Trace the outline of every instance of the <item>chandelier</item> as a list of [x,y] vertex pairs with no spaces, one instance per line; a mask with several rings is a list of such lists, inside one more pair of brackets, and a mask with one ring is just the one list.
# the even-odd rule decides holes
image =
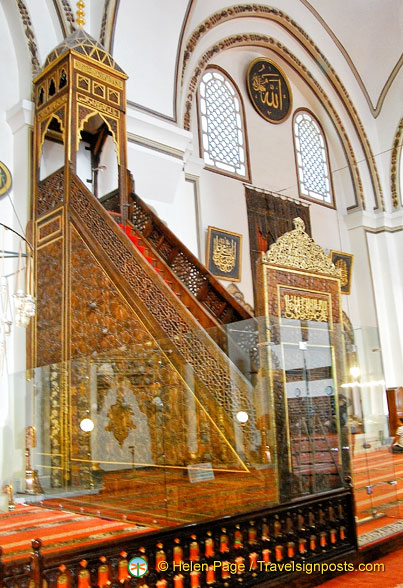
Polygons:
[[26,328],[35,314],[36,304],[33,294],[33,263],[32,246],[24,236],[0,222],[1,243],[0,256],[0,375],[3,371],[7,348],[7,339],[11,335],[13,327],[20,328]]

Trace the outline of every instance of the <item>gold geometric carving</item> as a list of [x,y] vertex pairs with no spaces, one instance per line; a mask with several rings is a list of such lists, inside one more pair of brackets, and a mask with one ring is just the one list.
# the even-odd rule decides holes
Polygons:
[[134,415],[132,408],[128,403],[124,402],[124,400],[120,394],[115,403],[109,409],[107,415],[110,420],[105,430],[112,432],[122,448],[123,443],[128,436],[131,429],[135,429],[136,425],[133,423],[132,418]]
[[95,68],[76,59],[74,61],[74,68],[100,80],[105,82],[119,89],[123,89],[123,81],[114,77]]
[[100,97],[105,98],[106,90],[104,85],[97,82],[93,81],[92,88],[92,93]]
[[84,76],[81,76],[79,73],[77,76],[77,86],[81,89],[85,91],[90,91],[90,79]]
[[262,263],[271,264],[298,269],[307,270],[340,278],[340,270],[336,268],[324,251],[305,231],[305,224],[301,218],[297,217],[293,222],[295,229],[280,236],[277,240],[262,257]]
[[40,111],[38,115],[38,119],[40,122],[43,120],[52,113],[56,111],[58,107],[66,103],[67,101],[67,96],[65,93],[64,95],[55,100],[48,105]]
[[[109,262],[121,273],[122,277],[131,286],[131,291],[141,302],[163,331],[164,337],[168,337],[175,349],[175,353],[180,354],[182,365],[189,364],[198,380],[198,398],[202,405],[208,406],[211,398],[223,408],[225,432],[232,438],[234,425],[229,423],[229,417],[236,397],[237,404],[250,415],[248,424],[252,422],[244,431],[245,438],[252,439],[254,419],[254,410],[250,398],[251,385],[242,374],[231,369],[228,358],[204,331],[199,329],[192,315],[182,312],[175,297],[167,297],[158,276],[146,270],[129,245],[122,240],[118,245],[115,231],[94,204],[94,199],[81,186],[78,180],[73,175],[71,185],[71,204],[75,222],[84,224],[91,233],[97,235],[98,244],[109,258]],[[207,389],[210,396],[204,395]]]
[[112,89],[108,88],[108,101],[112,102],[118,105],[120,104],[120,93]]
[[119,118],[120,114],[118,110],[90,97],[81,94],[77,94],[77,101],[92,108],[94,108],[111,116],[115,118]]

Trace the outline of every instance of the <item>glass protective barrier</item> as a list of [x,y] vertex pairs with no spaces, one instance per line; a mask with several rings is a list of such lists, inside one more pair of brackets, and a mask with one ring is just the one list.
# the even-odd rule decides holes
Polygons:
[[389,450],[395,431],[390,431],[388,409],[379,339],[377,329],[368,327],[353,330],[353,339],[347,347],[347,380],[343,386],[343,392],[346,397],[348,412],[348,421],[352,462],[352,473],[355,495],[357,520],[359,524],[358,532],[366,530],[365,523],[379,519],[377,526],[387,525],[392,519],[401,517],[398,499],[401,472],[403,468],[403,454],[394,454]]
[[[350,472],[348,421],[350,411],[349,396],[341,386],[349,381],[341,378],[345,366],[343,333],[314,322],[286,320],[269,328],[267,319],[256,319],[190,335],[192,340],[185,348],[194,350],[187,357],[168,341],[159,341],[73,359],[66,363],[40,367],[11,377],[10,388],[15,404],[16,453],[27,455],[27,465],[16,476],[26,499],[38,501],[47,506],[132,521],[141,526],[160,527],[188,523],[262,508],[305,495],[316,494],[344,486],[344,476]],[[205,344],[205,337],[209,338],[208,357]]]

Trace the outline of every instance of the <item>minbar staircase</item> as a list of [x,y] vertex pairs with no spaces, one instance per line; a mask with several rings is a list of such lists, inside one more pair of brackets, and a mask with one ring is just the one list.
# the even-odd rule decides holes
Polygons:
[[231,348],[231,360],[249,380],[257,370],[257,323],[252,314],[236,301],[220,283],[199,261],[193,254],[140,198],[135,192],[130,193],[126,214],[122,215],[120,211],[118,190],[100,198],[101,202],[135,246],[191,313],[203,329],[209,329],[209,334],[226,354]]
[[[228,443],[229,452],[226,458],[227,462],[247,470],[247,464],[259,459],[260,447],[256,444],[255,389],[237,366],[223,351],[227,337],[223,327],[223,319],[253,319],[208,273],[195,258],[186,257],[187,250],[182,246],[177,255],[185,261],[181,271],[186,273],[191,262],[203,278],[205,296],[193,294],[179,278],[180,270],[174,271],[164,260],[164,256],[177,268],[176,255],[166,253],[166,246],[173,238],[171,233],[166,232],[167,240],[159,238],[161,255],[155,248],[156,231],[152,227],[160,228],[161,222],[154,218],[150,220],[146,206],[134,197],[137,204],[129,207],[129,216],[133,221],[122,222],[120,211],[107,211],[75,174],[71,171],[69,206],[71,222],[103,268],[119,285],[119,290],[129,304],[140,313],[157,339],[170,347],[169,359],[186,382],[191,382],[193,390],[202,406],[206,409]],[[234,418],[241,409],[249,414],[249,420],[241,429]],[[208,311],[207,306],[212,299],[220,299],[221,309],[214,314]],[[214,327],[216,339],[222,339],[220,347],[206,329]],[[140,208],[143,219],[140,224]],[[239,358],[244,352],[240,348]],[[144,237],[141,230],[149,236]]]

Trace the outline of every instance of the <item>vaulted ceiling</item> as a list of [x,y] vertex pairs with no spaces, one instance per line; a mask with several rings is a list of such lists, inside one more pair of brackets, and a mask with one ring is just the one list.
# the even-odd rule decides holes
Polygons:
[[[402,66],[403,26],[403,2],[399,0],[306,0],[262,0],[257,4],[227,2],[223,0],[176,0],[169,2],[158,0],[86,0],[86,28],[93,37],[105,45],[129,76],[128,99],[134,103],[170,118],[175,118],[175,98],[181,82],[177,79],[182,63],[183,53],[189,39],[195,31],[199,31],[200,48],[204,48],[233,32],[245,30],[245,17],[249,17],[248,32],[264,32],[284,42],[295,43],[295,29],[290,28],[285,36],[284,24],[293,24],[316,45],[345,83],[350,94],[360,94],[372,114],[377,117],[389,90],[398,76]],[[42,65],[47,55],[74,27],[76,4],[73,0],[9,0],[2,3],[10,34],[15,34],[19,17],[31,55],[33,70]],[[210,31],[217,27],[221,28],[214,37]],[[282,15],[283,20],[274,18],[276,12]],[[228,12],[232,21],[228,25]]]

